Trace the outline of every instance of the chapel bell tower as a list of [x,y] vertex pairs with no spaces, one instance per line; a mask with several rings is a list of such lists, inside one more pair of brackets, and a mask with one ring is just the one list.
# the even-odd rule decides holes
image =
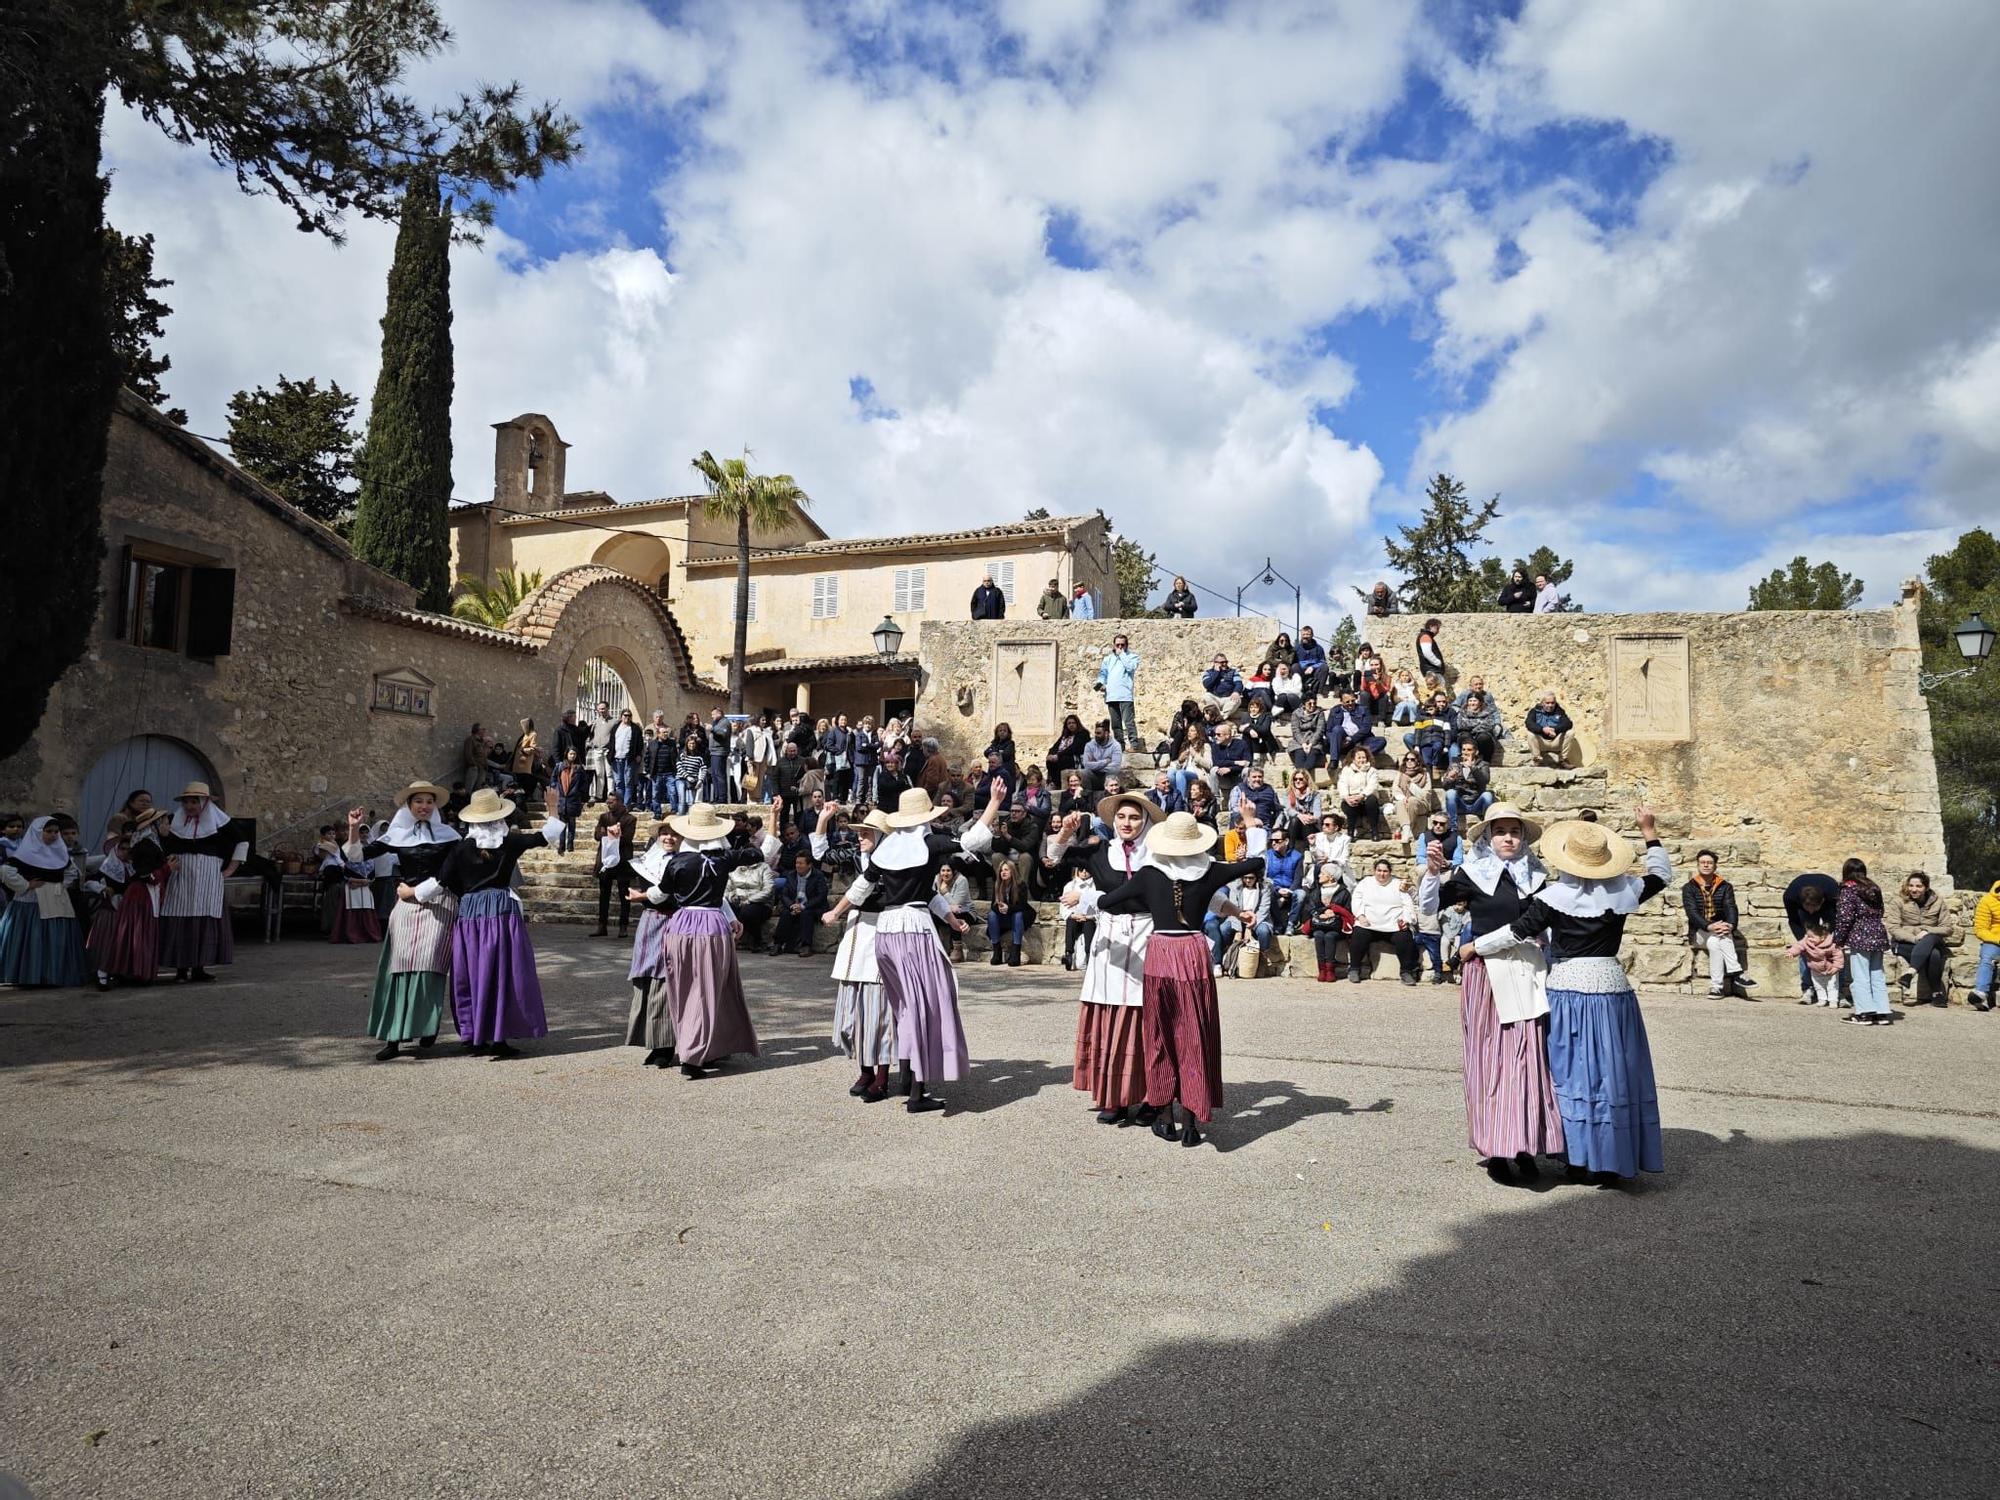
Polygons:
[[496,432],[494,502],[496,509],[517,512],[542,512],[560,507],[565,490],[566,443],[559,438],[552,423],[544,414],[525,413],[509,421],[493,424]]

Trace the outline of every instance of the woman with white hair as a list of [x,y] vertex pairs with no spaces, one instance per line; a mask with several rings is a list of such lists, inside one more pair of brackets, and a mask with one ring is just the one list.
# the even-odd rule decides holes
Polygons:
[[393,1059],[407,1041],[426,1048],[435,1042],[447,1000],[453,929],[458,912],[457,897],[439,888],[428,901],[418,901],[415,889],[437,875],[461,835],[442,819],[439,809],[449,794],[434,782],[414,781],[396,795],[397,813],[369,842],[360,840],[367,813],[359,806],[349,811],[345,858],[369,861],[374,869],[389,863],[400,872],[391,892],[384,945],[372,989],[368,1035],[384,1042],[375,1060]]
[[178,807],[161,834],[162,850],[172,861],[160,911],[160,962],[174,968],[177,982],[214,980],[209,968],[233,963],[233,937],[225,904],[225,882],[247,856],[249,843],[235,835],[228,814],[213,802],[207,783],[191,782],[178,795]]
[[[832,1041],[860,1070],[848,1093],[871,1105],[887,1098],[889,1066],[897,1060],[897,1033],[894,1012],[887,999],[875,950],[882,897],[878,889],[857,900],[851,888],[820,920],[829,927],[845,923],[831,972],[836,986]],[[886,814],[876,808],[854,827],[863,863],[883,839],[894,831]],[[813,860],[826,860],[831,848],[828,832],[839,809],[831,804],[823,810],[818,826],[808,837]]]
[[1530,898],[1515,921],[1483,934],[1469,947],[1489,961],[1547,933],[1553,958],[1547,976],[1549,1062],[1570,1168],[1590,1173],[1597,1186],[1619,1186],[1643,1171],[1664,1171],[1661,1123],[1649,1044],[1635,992],[1617,957],[1627,918],[1666,886],[1672,875],[1670,860],[1656,835],[1654,814],[1642,805],[1634,819],[1645,841],[1643,877],[1631,873],[1636,854],[1630,842],[1597,822],[1567,821],[1546,829],[1539,844],[1541,860],[1557,877]]

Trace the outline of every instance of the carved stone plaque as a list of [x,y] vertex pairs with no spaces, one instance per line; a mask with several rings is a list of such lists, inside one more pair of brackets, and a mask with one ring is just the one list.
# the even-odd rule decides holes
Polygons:
[[1688,638],[1683,634],[1619,635],[1611,639],[1609,722],[1610,738],[1626,741],[1684,741],[1692,739],[1690,657]]
[[995,722],[1008,722],[1017,738],[1054,732],[1059,722],[1057,704],[1059,647],[1052,641],[1002,641],[995,646],[991,700]]

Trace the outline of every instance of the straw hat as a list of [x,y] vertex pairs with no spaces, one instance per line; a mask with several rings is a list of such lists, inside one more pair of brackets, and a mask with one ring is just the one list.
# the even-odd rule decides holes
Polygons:
[[164,809],[154,808],[134,817],[124,831],[136,836],[155,824],[165,820],[170,816]]
[[1150,822],[1158,822],[1163,816],[1161,809],[1143,795],[1131,792],[1120,793],[1102,798],[1096,806],[1096,816],[1105,823],[1109,824],[1116,809],[1121,805],[1131,805],[1140,809]]
[[733,830],[733,822],[716,815],[713,805],[707,802],[695,802],[686,814],[668,819],[668,826],[685,840],[696,842],[704,842],[727,837]]
[[503,798],[490,788],[483,787],[474,792],[467,805],[459,814],[461,821],[468,823],[484,823],[505,820],[515,812],[516,804],[510,799]]
[[194,781],[187,784],[179,794],[176,800],[192,797],[211,798],[212,794],[210,788],[205,782]]
[[425,793],[432,795],[440,804],[449,799],[449,793],[446,789],[428,781],[419,780],[411,783],[395,795],[394,802],[399,808],[405,806],[414,795]]
[[1149,836],[1147,846],[1152,853],[1171,857],[1196,855],[1207,851],[1213,847],[1218,837],[1216,830],[1197,821],[1191,813],[1182,811],[1170,814]]
[[1556,871],[1586,880],[1606,880],[1625,873],[1632,866],[1635,856],[1633,847],[1628,840],[1597,823],[1572,820],[1554,824],[1543,833],[1538,850],[1543,862]]
[[1523,824],[1525,842],[1532,844],[1543,836],[1543,827],[1510,802],[1496,802],[1489,807],[1481,818],[1468,826],[1466,836],[1467,842],[1475,842],[1484,837],[1490,825],[1498,821],[1512,819]]
[[860,822],[859,826],[870,829],[884,836],[894,831],[888,815],[878,808],[871,810]]
[[892,831],[922,826],[935,820],[945,810],[934,805],[929,793],[919,786],[905,791],[899,795],[897,811],[885,818]]

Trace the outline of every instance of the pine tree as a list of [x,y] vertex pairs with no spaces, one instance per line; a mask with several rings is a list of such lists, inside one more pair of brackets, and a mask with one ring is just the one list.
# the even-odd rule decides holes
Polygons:
[[374,391],[368,433],[357,468],[362,485],[351,539],[356,555],[417,587],[421,609],[442,612],[450,608],[448,509],[451,491],[450,405],[454,381],[449,269],[452,220],[434,173],[422,173],[409,186],[388,280],[380,374]]
[[186,410],[172,407],[160,379],[171,366],[170,358],[154,351],[154,341],[162,337],[164,320],[173,310],[151,293],[173,285],[173,281],[153,276],[154,237],[150,234],[133,238],[108,225],[105,229],[105,287],[114,351],[120,363],[122,383],[178,425],[186,426]]
[[314,377],[299,382],[280,375],[275,390],[237,391],[228,404],[228,440],[236,462],[304,512],[337,530],[345,522],[350,524],[356,435],[351,426],[358,400],[332,382],[322,391]]
[[[1403,542],[1384,536],[1385,551],[1391,568],[1404,578],[1395,590],[1405,612],[1432,613],[1466,612],[1494,608],[1482,565],[1473,562],[1472,553],[1484,539],[1485,530],[1499,514],[1497,494],[1476,508],[1467,501],[1464,486],[1450,475],[1439,473],[1427,487],[1425,506],[1415,525],[1398,528]],[[1365,602],[1366,590],[1357,590]]]
[[1121,536],[1112,544],[1112,572],[1119,588],[1120,616],[1132,618],[1158,618],[1161,612],[1148,607],[1147,602],[1156,586],[1159,572],[1156,557],[1130,536]]
[[1813,566],[1803,555],[1794,558],[1788,568],[1778,568],[1750,588],[1748,607],[1751,611],[1784,610],[1845,610],[1860,602],[1864,584],[1825,560]]

